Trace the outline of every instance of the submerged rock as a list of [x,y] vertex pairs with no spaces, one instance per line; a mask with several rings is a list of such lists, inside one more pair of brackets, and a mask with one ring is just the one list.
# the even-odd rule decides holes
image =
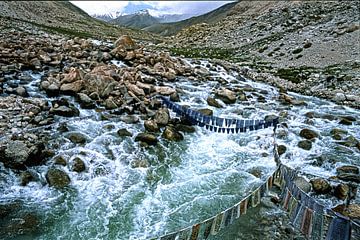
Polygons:
[[33,176],[29,171],[25,171],[21,173],[20,176],[21,186],[25,186],[31,181],[35,178]]
[[87,139],[86,135],[83,134],[79,132],[73,132],[66,134],[66,136],[65,137],[69,139],[72,143],[81,144],[82,144],[86,143]]
[[288,148],[284,145],[278,145],[277,150],[279,155],[281,155],[285,153],[287,149]]
[[46,179],[50,187],[51,186],[52,186],[56,188],[63,188],[69,185],[70,183],[70,179],[67,173],[59,169],[52,168],[48,170],[48,171],[46,174]]
[[75,158],[72,162],[71,170],[79,173],[85,171],[86,167],[84,161],[81,159],[77,157],[78,158]]
[[74,107],[62,106],[58,106],[60,107],[52,108],[50,109],[50,113],[52,113],[52,114],[66,117],[70,117],[79,116],[79,110]]
[[222,105],[215,99],[211,97],[208,97],[207,100],[208,105],[211,106],[218,108],[222,108]]
[[341,174],[345,173],[352,174],[359,174],[359,167],[352,165],[343,165],[345,166],[337,167],[336,170],[337,174]]
[[119,129],[117,132],[118,135],[121,136],[127,136],[132,137],[133,134],[126,129],[124,127],[123,129]]
[[158,142],[158,140],[156,136],[152,134],[146,133],[142,133],[138,134],[135,138],[135,142],[136,141],[144,142],[150,145],[156,145]]
[[307,193],[310,192],[311,188],[311,185],[305,178],[301,177],[296,177],[294,181],[295,184],[301,189],[305,192]]
[[339,184],[335,187],[334,192],[334,196],[338,198],[338,199],[345,200],[349,192],[349,190],[350,190],[348,185],[344,184],[340,183],[342,184]]
[[299,141],[297,146],[300,148],[304,149],[305,150],[310,150],[312,147],[312,142],[309,140],[303,140]]

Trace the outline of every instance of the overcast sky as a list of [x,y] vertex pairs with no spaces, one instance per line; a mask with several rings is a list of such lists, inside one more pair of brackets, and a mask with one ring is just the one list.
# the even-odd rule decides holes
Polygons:
[[[143,1],[145,3],[154,7],[157,10],[151,10],[151,13],[155,15],[162,14],[188,14],[197,15],[205,13],[217,8],[232,1]],[[120,12],[127,6],[129,2],[133,4],[141,4],[141,1],[69,1],[79,7],[89,14],[91,15],[96,14],[100,14]]]

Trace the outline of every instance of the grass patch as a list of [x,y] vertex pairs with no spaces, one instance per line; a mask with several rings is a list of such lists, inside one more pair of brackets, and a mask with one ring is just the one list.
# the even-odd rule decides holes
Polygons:
[[169,50],[172,54],[189,58],[201,58],[220,59],[227,60],[232,59],[233,55],[233,50],[229,49],[215,48],[170,48]]
[[275,75],[279,77],[297,84],[309,78],[310,75],[315,69],[311,67],[303,66],[302,67],[296,68],[282,68],[278,69]]

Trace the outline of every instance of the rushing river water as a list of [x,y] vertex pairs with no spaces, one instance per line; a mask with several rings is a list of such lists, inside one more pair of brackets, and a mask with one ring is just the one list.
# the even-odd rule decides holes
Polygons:
[[[53,134],[53,140],[49,143],[56,152],[57,156],[62,155],[71,160],[79,156],[86,164],[86,171],[81,173],[71,172],[68,167],[61,167],[71,177],[71,187],[63,191],[48,187],[44,175],[51,162],[46,166],[32,167],[32,171],[39,174],[40,181],[30,183],[25,187],[20,186],[16,175],[0,166],[2,173],[1,202],[19,199],[27,203],[24,207],[36,212],[40,216],[42,223],[41,232],[28,237],[36,239],[147,239],[177,230],[206,219],[236,203],[262,182],[275,168],[272,153],[273,141],[271,128],[246,133],[232,134],[213,133],[196,126],[196,133],[184,133],[184,140],[180,142],[169,142],[160,138],[160,143],[156,147],[142,148],[133,140],[137,134],[144,131],[142,119],[136,124],[127,124],[115,117],[105,120],[100,116],[105,113],[81,109],[80,116],[93,116],[88,119],[67,121],[68,131],[85,134],[87,140],[86,144],[81,145],[73,143],[66,138],[66,133],[60,133],[54,128],[49,134]],[[281,159],[285,163],[293,167],[300,167],[304,172],[326,177],[335,175],[335,167],[345,164],[359,165],[360,155],[358,149],[341,146],[333,141],[329,133],[332,128],[341,128],[360,140],[359,121],[350,126],[339,125],[337,120],[329,120],[322,118],[307,119],[305,113],[312,111],[321,114],[328,114],[337,116],[350,115],[360,120],[359,111],[314,98],[291,94],[299,100],[304,100],[308,106],[286,106],[278,102],[278,90],[272,87],[241,78],[235,73],[229,73],[219,66],[210,66],[214,81],[204,82],[190,81],[184,78],[174,83],[181,96],[181,105],[189,105],[192,109],[209,108],[213,110],[215,116],[230,118],[263,118],[268,115],[277,115],[287,112],[286,122],[290,128],[279,128],[278,144],[285,144],[288,150]],[[219,78],[222,82],[222,86],[230,86],[245,89],[249,100],[245,104],[241,102],[219,109],[207,106],[206,99],[213,90],[220,87]],[[317,130],[322,136],[314,142],[310,152],[297,147],[299,130],[306,127]],[[31,96],[46,97],[36,89],[41,75],[33,74],[34,82],[27,86]],[[242,228],[232,227],[225,233],[220,233],[219,239],[232,239]],[[314,156],[325,156],[330,160],[319,166],[312,164]],[[125,127],[133,136],[120,137],[116,132]],[[262,172],[260,179],[249,173],[255,170]],[[265,101],[257,101],[259,94],[265,97]],[[251,231],[251,225],[248,225],[244,231]],[[200,62],[205,68],[208,62]]]

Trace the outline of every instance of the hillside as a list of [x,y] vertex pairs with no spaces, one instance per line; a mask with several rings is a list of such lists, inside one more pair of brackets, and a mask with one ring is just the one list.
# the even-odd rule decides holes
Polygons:
[[221,6],[221,7],[210,12],[199,16],[194,17],[177,22],[169,23],[163,23],[157,24],[144,28],[143,30],[158,34],[165,36],[169,36],[173,35],[177,33],[183,29],[196,24],[203,23],[213,23],[217,22],[228,15],[228,13],[232,11],[230,10],[238,3],[234,2],[236,3],[231,3]]
[[154,36],[145,32],[132,30],[122,27],[114,26],[93,18],[79,8],[66,1],[40,1],[42,2],[33,1],[29,2],[25,1],[0,1],[0,18],[4,17],[13,21],[17,21],[29,23],[47,31],[74,36],[104,38],[111,37],[115,38],[120,35],[127,34],[137,39],[152,40]]
[[[274,84],[288,90],[296,91],[305,94],[328,98],[336,102],[349,102],[351,106],[356,106],[360,100],[359,90],[360,86],[359,41],[360,37],[359,24],[359,8],[350,1],[309,2],[297,1],[241,1],[233,7],[226,17],[217,22],[210,24],[197,24],[183,30],[163,45],[170,49],[173,53],[189,57],[214,58],[231,61],[240,66],[246,66],[256,70],[256,74],[250,77]],[[278,76],[281,80],[275,80]]]
[[144,10],[145,11],[138,12],[134,14],[124,15],[118,17],[108,22],[113,23],[122,26],[134,28],[138,29],[142,29],[152,25],[160,23],[158,19],[150,15],[148,11]]

